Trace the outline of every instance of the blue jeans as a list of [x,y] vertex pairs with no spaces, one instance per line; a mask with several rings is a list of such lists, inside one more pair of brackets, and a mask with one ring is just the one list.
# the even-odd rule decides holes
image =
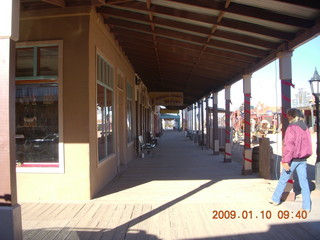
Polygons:
[[280,203],[281,197],[284,190],[286,186],[287,182],[290,178],[290,176],[295,169],[296,171],[298,176],[299,182],[301,188],[301,192],[303,200],[302,205],[302,209],[307,210],[311,210],[311,206],[310,191],[308,182],[307,177],[307,162],[305,161],[292,161],[290,165],[290,170],[286,171],[283,169],[276,188],[274,192],[272,197],[272,201],[278,204]]

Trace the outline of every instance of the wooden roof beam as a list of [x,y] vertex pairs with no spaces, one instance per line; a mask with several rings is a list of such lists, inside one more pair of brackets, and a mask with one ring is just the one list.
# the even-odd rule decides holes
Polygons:
[[44,2],[54,5],[58,6],[63,8],[66,7],[66,3],[65,0],[42,0],[42,2]]
[[[105,5],[114,5],[122,3],[131,2],[135,0],[104,0],[102,1],[106,1]],[[97,0],[99,1],[101,0]]]
[[[294,34],[289,33],[285,33],[271,28],[265,27],[250,23],[242,22],[224,18],[219,24],[218,22],[218,18],[213,16],[209,16],[204,14],[196,13],[183,10],[173,9],[172,8],[154,5],[150,9],[155,13],[156,13],[178,18],[192,20],[199,22],[211,24],[215,24],[218,26],[222,26],[233,29],[235,28],[242,31],[250,32],[270,37],[278,38],[284,40],[290,40],[294,38]],[[127,10],[137,10],[142,11],[147,13],[148,11],[144,3],[136,2],[132,3],[130,2],[125,5],[121,5],[121,9],[124,11],[124,15],[126,12],[131,13]],[[107,9],[107,7],[101,7],[98,11],[102,13],[106,12],[107,13],[114,10]],[[198,2],[197,0],[193,2]]]
[[106,4],[106,0],[91,0],[91,5],[96,6],[96,7],[101,6]]
[[[166,47],[165,51],[169,52],[176,48],[188,51],[188,55],[196,57],[198,56],[198,51],[201,51],[201,46],[193,44],[183,42],[158,36],[157,38],[158,46],[165,45]],[[116,37],[120,44],[127,49],[131,49],[140,52],[142,47],[151,49],[153,48],[152,39],[148,40],[141,38],[135,38],[133,33],[132,35],[126,37],[117,33]],[[204,53],[205,55],[207,54],[215,56],[223,57],[229,59],[233,59],[241,62],[250,63],[254,63],[258,61],[258,58],[253,57],[230,52],[212,48],[208,47]],[[163,55],[160,51],[159,56]],[[179,58],[182,57],[180,53]],[[149,52],[148,51],[143,52]]]
[[[224,42],[220,40],[211,40],[207,45],[213,46],[220,49],[224,49],[228,51],[241,53],[246,55],[258,57],[264,57],[268,52],[263,50],[241,45],[234,43],[230,43]],[[197,36],[186,33],[178,32],[169,29],[159,28],[154,30],[154,34],[162,36],[168,37],[179,40],[193,42],[202,44],[206,42],[206,37]],[[136,31],[142,31],[146,33],[153,34],[150,30],[148,26],[143,24],[133,23],[129,21],[125,21],[123,20],[110,18],[110,19],[105,20],[106,23],[115,26],[119,28],[125,28],[125,29],[133,32]],[[114,31],[116,30],[111,29]]]
[[308,0],[274,0],[272,1],[278,2],[290,4],[304,7],[309,8],[315,8],[320,9],[320,1]]
[[190,0],[167,0],[173,2],[177,2],[193,6],[202,7],[219,11],[221,11],[238,15],[254,18],[281,24],[304,28],[308,28],[315,24],[311,21],[295,17],[285,15],[277,13],[267,10],[259,8],[240,4],[231,2],[226,9],[225,3],[213,1],[206,2]]

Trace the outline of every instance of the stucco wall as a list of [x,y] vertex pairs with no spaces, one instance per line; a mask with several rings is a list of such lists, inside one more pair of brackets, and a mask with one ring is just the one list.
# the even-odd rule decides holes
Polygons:
[[[115,107],[118,103],[117,100],[118,93],[117,84],[117,74],[120,70],[124,75],[125,79],[130,82],[134,89],[134,70],[120,49],[110,33],[106,29],[101,18],[93,10],[91,13],[90,23],[89,46],[89,62],[90,66],[89,75],[90,82],[89,87],[89,96],[90,112],[89,117],[90,115],[90,151],[91,165],[90,169],[91,187],[91,196],[93,197],[115,177],[118,172],[119,158],[118,146],[115,146],[115,154],[99,164],[97,161],[96,118],[96,69],[95,64],[97,51],[99,51],[114,68],[115,74],[114,95]],[[124,155],[127,163],[134,158],[133,144],[127,145],[126,140],[126,134],[123,142],[125,146],[123,149],[125,151]],[[118,119],[118,114],[115,112],[115,117],[114,121],[116,127],[122,126],[126,126],[125,121],[127,119]],[[115,128],[115,143],[122,142],[117,140],[119,129]],[[116,106],[114,111],[118,111]],[[126,92],[124,96],[126,100]]]
[[59,11],[59,17],[42,12],[25,15],[21,14],[20,29],[20,37],[19,42],[61,40],[63,44],[63,67],[62,76],[63,98],[62,104],[63,108],[62,116],[63,118],[63,133],[60,132],[61,138],[63,135],[64,151],[64,173],[46,173],[45,169],[43,173],[17,173],[17,179],[18,195],[19,201],[50,200],[77,200],[90,199],[89,168],[89,119],[88,115],[89,109],[88,99],[89,95],[88,90],[88,41],[89,15],[90,9],[79,9],[67,10],[68,12]]
[[[58,13],[51,9],[44,12],[32,13],[28,12],[21,15],[20,28],[20,37],[19,42],[61,40],[63,48],[62,85],[63,89],[62,112],[63,131],[64,163],[64,173],[50,173],[46,171],[39,173],[17,173],[17,180],[19,201],[76,200],[82,200],[91,199],[115,177],[119,171],[119,147],[115,146],[115,153],[102,162],[98,163],[97,150],[96,101],[96,55],[98,50],[114,68],[116,81],[117,72],[123,73],[126,81],[129,81],[134,89],[134,70],[110,33],[106,30],[102,20],[95,12],[94,8],[60,9]],[[135,156],[135,144],[127,144],[126,129],[123,129],[124,139],[119,141],[117,127],[126,127],[126,118],[119,119],[115,111],[115,143],[122,142],[123,146],[121,154],[125,157],[124,164],[129,163]],[[116,111],[118,91],[116,82],[114,86],[114,98]],[[124,88],[123,98],[126,105],[126,93]],[[133,127],[136,126],[134,117]],[[136,105],[133,99],[133,106]]]

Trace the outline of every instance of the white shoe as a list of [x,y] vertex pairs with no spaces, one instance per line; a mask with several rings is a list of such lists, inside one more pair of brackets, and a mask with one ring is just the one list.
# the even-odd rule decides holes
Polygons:
[[274,202],[271,198],[268,202],[273,205],[276,206],[277,206],[281,203],[278,203]]

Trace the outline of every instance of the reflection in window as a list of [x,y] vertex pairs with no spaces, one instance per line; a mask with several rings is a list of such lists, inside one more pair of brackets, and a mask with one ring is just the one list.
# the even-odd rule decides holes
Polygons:
[[113,74],[109,74],[114,72],[112,68],[102,57],[98,56],[97,59],[97,106],[97,128],[98,150],[98,157],[99,161],[104,159],[111,154],[114,153],[114,140],[113,117],[113,93],[112,89],[113,83]]
[[19,79],[27,78],[29,79],[50,78],[54,77],[58,75],[58,46],[35,46],[33,47],[20,47],[16,49],[16,77]]
[[106,112],[106,117],[107,143],[107,155],[109,155],[112,153],[114,153],[113,148],[113,140],[114,136],[113,127],[113,100],[112,102],[113,96],[112,91],[111,91],[108,89],[106,89],[106,93],[107,97],[106,96],[107,101]]
[[42,47],[37,49],[39,49],[39,56],[40,62],[39,60],[38,76],[51,76],[58,75],[58,48],[56,47]]
[[105,90],[102,86],[98,84],[97,87],[97,130],[98,146],[98,150],[99,160],[103,159],[107,156],[106,149],[106,121],[105,123],[106,118],[105,117],[106,113],[105,94]]
[[58,129],[58,84],[49,84],[20,84],[16,86],[16,141],[17,161],[22,164],[24,163],[37,162],[59,162],[58,153],[59,132]]
[[16,141],[16,159],[19,165],[24,166],[50,166],[59,167],[59,108],[58,61],[58,46],[53,46],[18,47],[16,50]]
[[129,144],[132,140],[133,142],[133,98],[133,92],[132,87],[128,82],[127,85],[127,141]]
[[34,48],[17,48],[16,51],[16,77],[32,77],[34,74]]

